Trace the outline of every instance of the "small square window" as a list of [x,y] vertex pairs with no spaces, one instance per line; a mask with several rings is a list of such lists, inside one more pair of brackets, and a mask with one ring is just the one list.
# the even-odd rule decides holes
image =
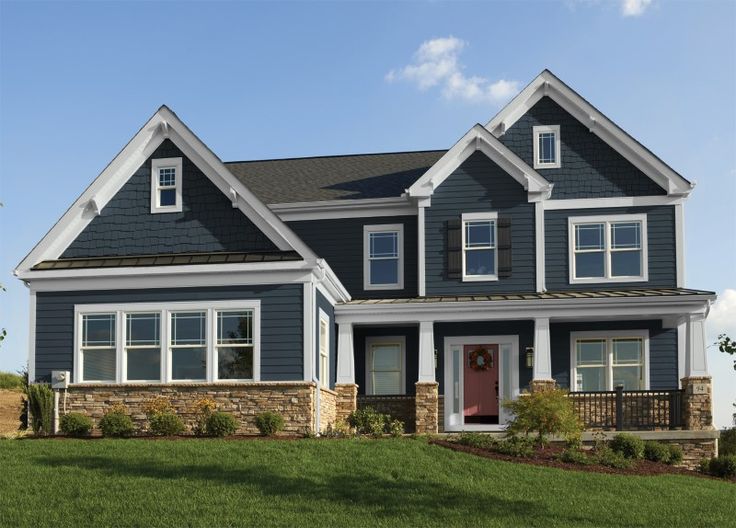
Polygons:
[[537,126],[533,127],[533,145],[534,169],[555,168],[561,167],[561,156],[560,125],[552,126]]

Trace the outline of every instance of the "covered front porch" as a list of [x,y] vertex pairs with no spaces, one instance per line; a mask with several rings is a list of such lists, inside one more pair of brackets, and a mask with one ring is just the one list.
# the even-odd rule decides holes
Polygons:
[[338,393],[338,417],[344,417],[356,408],[369,405],[406,422],[407,430],[422,433],[473,431],[503,431],[509,418],[501,403],[523,393],[556,385],[570,390],[574,405],[587,430],[627,430],[712,429],[710,378],[706,364],[704,322],[713,294],[690,290],[642,290],[633,292],[558,293],[357,301],[337,306],[338,346],[336,389]]

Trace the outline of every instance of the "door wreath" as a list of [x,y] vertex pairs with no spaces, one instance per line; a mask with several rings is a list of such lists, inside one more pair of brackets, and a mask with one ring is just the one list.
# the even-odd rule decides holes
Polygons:
[[470,366],[473,370],[478,371],[483,371],[487,370],[492,367],[493,361],[493,357],[491,353],[485,348],[479,347],[471,352],[469,357],[470,361]]

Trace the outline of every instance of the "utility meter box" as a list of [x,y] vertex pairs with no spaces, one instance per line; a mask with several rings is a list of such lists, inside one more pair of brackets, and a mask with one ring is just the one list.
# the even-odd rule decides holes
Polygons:
[[70,371],[55,371],[57,370],[51,372],[51,389],[66,389],[68,386],[70,378]]

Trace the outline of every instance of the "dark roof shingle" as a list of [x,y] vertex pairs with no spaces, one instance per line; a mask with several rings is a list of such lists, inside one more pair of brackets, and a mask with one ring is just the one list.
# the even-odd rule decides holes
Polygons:
[[447,150],[424,151],[333,156],[234,162],[225,163],[230,172],[266,204],[334,200],[398,197],[439,159]]

